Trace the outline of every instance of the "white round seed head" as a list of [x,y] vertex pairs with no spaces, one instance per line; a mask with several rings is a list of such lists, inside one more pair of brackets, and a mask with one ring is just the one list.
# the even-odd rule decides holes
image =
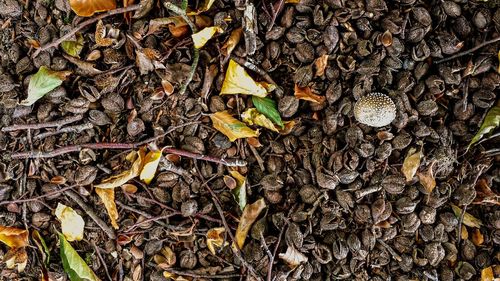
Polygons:
[[354,107],[354,113],[355,119],[359,122],[372,127],[380,127],[385,126],[389,124],[395,119],[396,115],[396,107],[394,103],[391,98],[384,94],[377,92],[373,92],[359,99],[356,103]]

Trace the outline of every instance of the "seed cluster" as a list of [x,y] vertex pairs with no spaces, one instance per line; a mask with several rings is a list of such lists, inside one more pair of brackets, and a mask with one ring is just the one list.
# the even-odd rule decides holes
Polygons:
[[355,105],[354,110],[354,115],[357,121],[366,125],[374,127],[380,127],[385,126],[389,124],[395,119],[396,115],[396,108],[394,103],[391,98],[384,94],[377,92],[373,92],[359,99]]

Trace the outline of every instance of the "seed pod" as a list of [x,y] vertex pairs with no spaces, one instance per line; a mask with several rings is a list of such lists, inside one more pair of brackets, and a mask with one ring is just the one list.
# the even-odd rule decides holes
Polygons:
[[354,111],[354,115],[357,121],[369,126],[376,127],[381,127],[385,126],[389,124],[395,119],[396,115],[396,107],[392,99],[381,93],[375,92],[367,95],[368,96],[363,97],[355,104]]

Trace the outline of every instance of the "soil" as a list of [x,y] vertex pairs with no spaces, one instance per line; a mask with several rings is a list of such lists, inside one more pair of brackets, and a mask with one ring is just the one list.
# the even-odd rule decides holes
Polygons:
[[[129,12],[102,16],[102,23],[76,16],[67,0],[0,0],[0,225],[38,231],[48,246],[51,258],[46,267],[50,280],[68,280],[59,254],[61,223],[54,214],[58,203],[73,207],[85,220],[84,240],[70,243],[101,280],[489,280],[489,272],[500,279],[500,179],[498,133],[495,128],[479,142],[468,147],[490,110],[499,106],[500,80],[500,3],[496,1],[463,0],[441,1],[399,0],[309,0],[291,1],[215,0],[211,8],[189,18],[195,27],[217,25],[223,29],[199,49],[199,64],[188,26],[155,26],[155,20],[177,15],[161,1],[128,2]],[[267,96],[275,101],[282,120],[294,125],[279,133],[260,127],[258,137],[231,141],[214,127],[209,114],[226,110],[238,119],[243,110],[254,107],[250,95],[219,95],[230,58],[245,68],[254,80],[278,86]],[[131,168],[126,155],[146,146],[150,149],[166,147],[156,175],[148,185],[137,177],[114,189],[118,212],[118,229],[114,229],[95,186],[111,176]],[[373,128],[355,120],[354,103],[373,92],[381,92],[394,102],[397,117],[387,126]],[[230,246],[242,217],[241,199],[233,191],[238,179],[229,173],[234,170],[245,176],[247,205],[263,198],[266,206],[251,227],[242,249]],[[71,71],[66,81],[30,106],[20,104],[27,96],[30,79],[43,66],[55,71]],[[31,237],[27,265],[23,273],[0,264],[1,280],[39,280],[46,264]],[[67,40],[82,40],[78,57],[66,53],[59,44],[48,45],[80,26]],[[207,245],[207,232],[220,227],[225,247],[216,246],[214,256]],[[243,35],[229,57],[224,45],[232,33],[242,26]],[[406,158],[417,152],[415,171],[406,177]],[[295,97],[297,89],[309,89],[314,96],[306,100]],[[203,1],[189,1],[188,8],[195,12]],[[323,74],[318,59],[327,58]],[[0,256],[4,256],[10,247],[1,245]],[[475,226],[470,217],[481,221]],[[182,8],[181,1],[171,1]]]

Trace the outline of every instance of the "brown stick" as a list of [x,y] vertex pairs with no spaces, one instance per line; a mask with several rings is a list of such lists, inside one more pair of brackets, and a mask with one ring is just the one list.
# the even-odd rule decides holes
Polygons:
[[276,244],[271,258],[269,262],[267,278],[265,279],[268,281],[272,281],[272,270],[274,261],[277,254],[278,248],[281,242],[282,236],[286,227],[283,226],[278,237],[277,243]]
[[256,65],[252,62],[243,58],[235,56],[236,55],[231,55],[231,59],[232,59],[239,64],[255,72],[261,76],[269,83],[274,85],[278,85],[276,83],[263,69]]
[[220,164],[231,167],[237,167],[246,166],[246,161],[238,159],[234,159],[230,158],[229,159],[214,157],[215,156],[203,155],[194,153],[187,151],[174,148],[166,148],[162,151],[173,154],[199,160],[203,160]]
[[133,5],[126,7],[118,8],[99,15],[95,17],[89,19],[81,23],[69,32],[58,39],[51,42],[43,46],[42,46],[33,53],[32,58],[36,57],[40,52],[51,48],[56,47],[64,41],[68,40],[70,38],[77,32],[89,25],[94,23],[101,19],[114,15],[137,10],[141,7],[140,3],[135,5]]
[[461,52],[458,53],[450,57],[445,58],[437,61],[434,63],[438,64],[442,63],[461,57],[471,53],[490,44],[500,41],[500,36],[497,37],[488,41],[486,41],[479,45],[468,50]]
[[35,136],[33,140],[41,140],[47,137],[59,134],[68,133],[72,133],[72,132],[76,133],[81,132],[88,129],[92,129],[93,128],[93,124],[89,122],[85,123],[71,126],[64,127],[58,130],[54,131],[45,132]]
[[0,202],[0,206],[3,205],[11,204],[12,203],[16,204],[20,203],[24,203],[28,202],[37,201],[43,198],[59,194],[68,190],[72,189],[74,186],[63,187],[62,189],[47,193],[33,198],[21,199],[9,201],[4,201]]
[[17,124],[5,127],[4,127],[0,130],[3,132],[9,132],[21,130],[35,129],[39,129],[53,127],[60,127],[80,120],[83,119],[83,115],[79,114],[78,115],[70,116],[67,117],[59,120],[47,122],[32,124]]
[[182,271],[169,268],[165,269],[163,269],[171,273],[181,276],[187,276],[189,277],[201,279],[201,278],[206,279],[228,279],[240,277],[240,274],[227,274],[223,275],[219,274],[212,274],[208,275],[204,274],[198,274],[196,273],[183,270]]

